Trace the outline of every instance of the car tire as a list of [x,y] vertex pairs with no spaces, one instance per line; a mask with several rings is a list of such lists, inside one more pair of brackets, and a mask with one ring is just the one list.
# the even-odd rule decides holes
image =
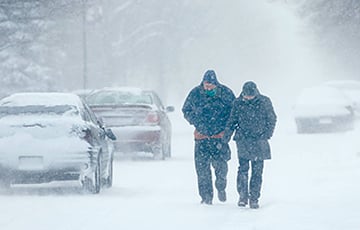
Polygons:
[[160,144],[160,146],[153,146],[151,151],[153,155],[153,159],[158,160],[165,160],[166,156],[165,158],[164,145],[165,144]]
[[113,183],[113,159],[112,157],[110,163],[109,168],[108,177],[107,177],[105,186],[107,187],[105,188],[111,188]]
[[165,150],[165,155],[167,158],[171,158],[171,139],[169,138],[166,143]]
[[9,190],[11,186],[11,182],[10,179],[2,177],[0,179],[0,189],[5,190]]
[[298,121],[296,122],[297,132],[298,134],[302,134],[308,132],[305,127],[305,126],[302,122]]
[[83,186],[84,190],[93,194],[97,194],[100,193],[101,184],[100,171],[100,164],[98,160],[96,167],[96,168],[93,173],[92,178],[86,177],[85,178],[83,182]]
[[297,128],[297,133],[300,134],[304,133],[304,132],[301,126],[298,125]]
[[162,149],[161,152],[161,158],[162,160],[166,160],[167,156],[167,143],[163,143],[161,149]]

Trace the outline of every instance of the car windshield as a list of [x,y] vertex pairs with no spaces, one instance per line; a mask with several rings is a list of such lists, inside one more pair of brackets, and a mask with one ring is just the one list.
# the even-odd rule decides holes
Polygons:
[[75,116],[79,114],[79,112],[75,106],[67,105],[46,106],[44,105],[28,105],[26,106],[0,106],[0,117],[8,116],[13,115],[35,115],[33,114],[40,115],[57,115],[64,116],[62,115],[71,116]]
[[86,99],[86,101],[91,105],[105,105],[103,104],[116,105],[137,104],[152,104],[152,99],[150,95],[141,93],[137,94],[130,92],[101,92],[90,95]]

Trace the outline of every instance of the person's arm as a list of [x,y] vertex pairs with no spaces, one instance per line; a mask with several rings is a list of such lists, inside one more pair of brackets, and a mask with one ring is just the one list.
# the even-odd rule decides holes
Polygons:
[[185,119],[192,125],[194,125],[196,121],[196,111],[197,109],[195,105],[196,95],[195,89],[193,89],[189,94],[186,99],[182,108],[182,111]]
[[234,131],[237,127],[238,123],[239,112],[236,99],[235,101],[234,99],[229,119],[228,119],[224,133],[223,137],[222,138],[222,142],[227,143],[229,142]]
[[277,117],[274,110],[271,100],[268,98],[266,98],[265,103],[265,110],[267,114],[266,129],[265,138],[269,139],[272,137],[275,127],[277,121]]

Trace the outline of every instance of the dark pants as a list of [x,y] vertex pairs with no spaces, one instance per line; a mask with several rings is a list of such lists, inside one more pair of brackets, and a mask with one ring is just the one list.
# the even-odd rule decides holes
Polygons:
[[[260,194],[262,182],[262,176],[264,164],[264,160],[251,161],[243,158],[239,158],[239,163],[237,179],[237,190],[240,196],[241,201],[242,200],[246,200],[246,202],[249,198],[251,201],[258,201]],[[251,172],[250,185],[249,182],[249,175],[248,177],[250,166],[250,162],[251,164]]]
[[208,140],[199,140],[195,141],[195,165],[197,176],[199,193],[202,199],[208,199],[212,200],[213,196],[213,185],[212,178],[211,165],[215,171],[215,186],[218,191],[225,190],[227,182],[227,179],[226,179],[228,171],[227,158],[223,156],[221,148],[221,144],[220,140],[216,139],[212,139]]

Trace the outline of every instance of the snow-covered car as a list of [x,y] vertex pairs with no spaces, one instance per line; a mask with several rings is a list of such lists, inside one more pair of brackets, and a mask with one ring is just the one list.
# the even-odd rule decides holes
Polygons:
[[342,92],[332,87],[324,86],[317,86],[314,87],[303,89],[298,97],[293,109],[298,134],[299,133],[329,132],[352,130],[354,127],[354,120],[355,118],[352,103]]
[[94,89],[78,89],[71,92],[72,93],[73,93],[79,96],[80,98],[85,99],[88,95],[94,91]]
[[336,88],[342,92],[351,100],[353,108],[354,108],[355,115],[360,118],[360,81],[352,80],[334,80],[332,81],[328,81],[324,83],[324,85],[329,86]]
[[120,87],[118,88],[106,88],[98,90],[86,97],[86,100],[90,107],[98,116],[102,118],[107,127],[111,127],[117,138],[114,144],[116,152],[128,153],[143,152],[151,152],[155,158],[163,159],[171,157],[171,123],[167,113],[175,110],[173,106],[164,107],[162,102],[157,94],[153,91],[142,90],[138,88]]
[[4,98],[0,102],[0,183],[6,188],[10,188],[11,184],[34,184],[70,180],[79,181],[81,186],[86,190],[92,193],[99,193],[101,187],[112,187],[113,167],[113,151],[109,148],[108,141],[112,131],[101,126],[93,112],[77,95],[69,93],[17,93]]

